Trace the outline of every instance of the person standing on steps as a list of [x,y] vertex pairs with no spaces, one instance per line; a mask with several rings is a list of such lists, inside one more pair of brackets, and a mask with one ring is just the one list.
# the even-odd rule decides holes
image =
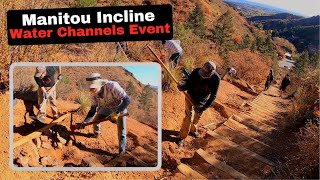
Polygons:
[[[35,119],[41,122],[44,122],[46,117],[46,100],[49,100],[53,114],[53,116],[55,119],[59,117],[58,108],[57,109],[56,98],[56,88],[55,84],[56,82],[54,76],[57,71],[58,71],[58,78],[56,79],[60,80],[62,79],[61,68],[60,66],[46,66],[48,67],[42,66],[37,66],[36,68],[36,72],[34,76],[34,78],[38,86],[39,86],[38,91],[38,98],[39,110],[36,118],[30,117],[33,119]],[[48,92],[50,89],[50,95]]]
[[271,85],[274,79],[274,74],[272,69],[271,69],[267,77],[265,85],[264,91],[267,91]]
[[185,117],[183,121],[182,125],[178,139],[178,145],[182,146],[185,138],[187,137],[190,132],[195,138],[199,137],[199,134],[197,130],[197,124],[202,114],[207,108],[211,106],[212,102],[215,100],[219,86],[220,82],[220,77],[216,70],[216,66],[214,62],[210,61],[207,61],[202,68],[197,68],[193,70],[184,84],[178,85],[178,89],[181,91],[187,91],[187,92],[195,103],[194,107],[186,98],[185,103]]
[[281,83],[280,90],[280,96],[281,98],[283,93],[290,84],[291,83],[291,79],[289,74],[287,74],[283,79]]
[[[119,156],[125,152],[126,142],[126,116],[119,117],[119,113],[123,114],[127,113],[127,108],[131,101],[130,97],[127,94],[124,90],[119,84],[118,82],[106,80],[107,79],[101,79],[100,73],[93,73],[85,80],[90,83],[90,91],[92,95],[92,101],[90,110],[85,118],[84,123],[88,123],[93,117],[93,122],[110,116],[111,120],[112,121],[116,122],[117,126],[118,133],[119,149]],[[98,138],[100,134],[100,124],[94,124],[93,126],[94,132],[93,137]]]
[[236,77],[236,69],[233,67],[228,67],[224,73],[221,78],[222,81],[223,79],[224,78],[227,73],[229,77],[229,81],[232,83],[234,77]]
[[176,67],[179,63],[179,61],[183,53],[182,49],[178,42],[175,40],[163,40],[161,41],[163,46],[166,50],[166,51],[169,55],[170,56],[169,60],[173,67]]

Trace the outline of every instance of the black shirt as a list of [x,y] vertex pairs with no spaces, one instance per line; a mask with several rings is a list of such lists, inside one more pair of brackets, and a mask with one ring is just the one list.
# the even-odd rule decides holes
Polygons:
[[34,77],[34,78],[36,82],[39,86],[40,87],[52,87],[55,83],[55,81],[54,74],[58,71],[59,67],[57,66],[49,66],[47,67],[46,68],[46,75],[41,79],[38,77]]
[[186,84],[187,92],[195,102],[199,105],[203,105],[204,108],[208,108],[212,103],[215,100],[220,82],[220,77],[218,73],[216,71],[210,78],[206,79],[203,79],[199,74],[199,70],[202,68],[197,68],[192,71],[192,72],[186,81]]

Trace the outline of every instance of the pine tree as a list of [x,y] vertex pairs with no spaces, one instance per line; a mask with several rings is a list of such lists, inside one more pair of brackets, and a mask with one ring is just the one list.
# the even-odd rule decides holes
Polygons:
[[243,39],[241,47],[243,49],[251,47],[250,46],[250,42],[251,44],[250,40],[250,36],[247,34],[246,34]]
[[228,10],[227,12],[220,16],[220,17],[217,21],[217,23],[211,31],[212,35],[210,38],[210,39],[218,44],[221,48],[220,53],[225,54],[230,50],[234,49],[234,43],[232,37],[233,33],[235,32],[233,22],[232,16],[230,12]]
[[144,87],[142,91],[142,93],[139,100],[141,105],[142,105],[143,109],[147,112],[149,112],[152,105],[151,99],[152,97],[152,90],[150,86],[148,85]]
[[135,95],[136,97],[137,93],[135,87],[134,87],[132,82],[131,79],[128,83],[127,88],[126,86],[126,91],[129,95],[134,97]]
[[299,57],[296,61],[294,71],[295,69],[295,71],[300,78],[302,74],[303,73],[305,72],[305,69],[307,65],[309,62],[309,55],[308,51],[304,51]]
[[194,9],[190,14],[188,20],[187,27],[191,29],[192,29],[193,33],[199,36],[204,36],[205,34],[206,27],[205,26],[205,19],[203,10],[198,0],[196,3],[196,7]]

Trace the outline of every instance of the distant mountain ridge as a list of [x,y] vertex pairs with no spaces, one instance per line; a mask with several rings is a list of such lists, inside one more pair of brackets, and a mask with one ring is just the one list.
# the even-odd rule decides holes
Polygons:
[[274,20],[291,20],[304,19],[304,17],[295,15],[288,13],[280,13],[276,14],[267,16],[256,16],[248,18],[248,20],[253,21],[253,22],[256,21]]
[[[300,13],[292,11],[286,9],[280,8],[265,4],[261,3],[254,2],[246,0],[225,0],[223,1],[229,4],[229,5],[233,7],[237,6],[246,9],[252,9],[250,10],[257,9],[255,10],[259,9],[263,14],[260,15],[268,15],[282,13],[289,13],[298,16],[306,17],[306,16]],[[248,17],[253,17],[251,16],[245,16]]]

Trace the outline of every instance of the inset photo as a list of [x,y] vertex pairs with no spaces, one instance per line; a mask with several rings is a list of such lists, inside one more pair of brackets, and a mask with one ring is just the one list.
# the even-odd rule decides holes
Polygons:
[[10,69],[10,162],[11,166],[14,170],[39,171],[77,171],[81,170],[100,171],[158,170],[161,166],[161,67],[156,63],[14,63]]

